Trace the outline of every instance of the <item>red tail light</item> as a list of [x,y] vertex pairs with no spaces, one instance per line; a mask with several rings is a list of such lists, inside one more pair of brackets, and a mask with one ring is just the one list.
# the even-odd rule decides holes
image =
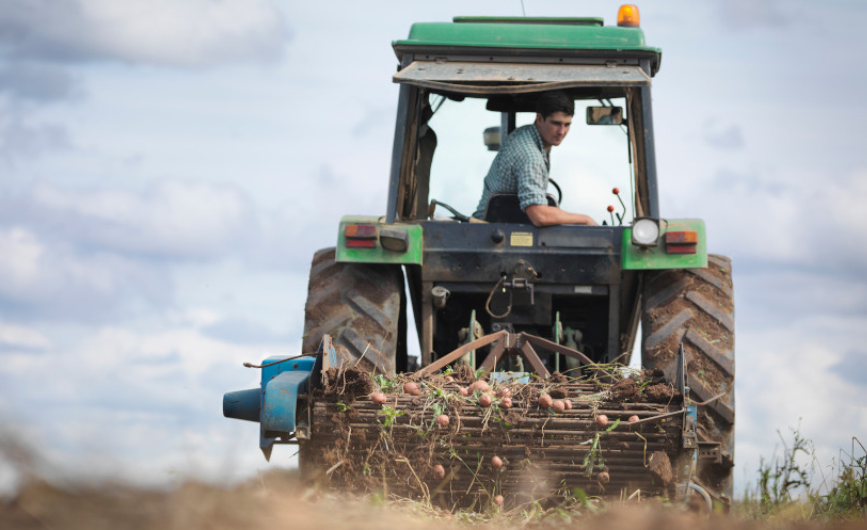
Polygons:
[[698,239],[698,235],[696,231],[671,231],[665,233],[666,252],[672,254],[695,254],[697,250]]
[[344,234],[346,242],[346,247],[351,248],[376,248],[377,228],[375,225],[354,224],[344,225]]

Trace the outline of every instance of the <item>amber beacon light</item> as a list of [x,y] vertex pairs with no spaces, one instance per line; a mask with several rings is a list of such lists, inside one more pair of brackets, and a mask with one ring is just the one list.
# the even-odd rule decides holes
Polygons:
[[624,4],[619,7],[617,19],[617,25],[621,27],[640,27],[640,17],[638,7],[632,4]]

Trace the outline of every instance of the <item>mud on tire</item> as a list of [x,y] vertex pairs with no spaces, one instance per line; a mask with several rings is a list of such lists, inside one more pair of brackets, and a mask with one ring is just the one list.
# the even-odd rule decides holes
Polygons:
[[339,355],[351,356],[350,362],[364,370],[391,373],[395,372],[399,337],[403,283],[402,271],[399,266],[375,265],[335,262],[335,248],[328,248],[317,251],[312,261],[305,312],[305,322],[302,352],[315,352],[324,334],[330,334]]
[[662,368],[670,378],[676,371],[675,364],[679,347],[682,342],[686,353],[687,371],[687,382],[693,401],[702,402],[721,394],[725,395],[710,404],[698,408],[698,433],[700,441],[720,442],[721,463],[700,464],[697,479],[713,496],[732,498],[732,471],[734,459],[734,415],[735,407],[734,384],[734,298],[730,258],[709,254],[707,269],[668,270],[652,273],[645,277],[642,298],[642,361],[646,368]]

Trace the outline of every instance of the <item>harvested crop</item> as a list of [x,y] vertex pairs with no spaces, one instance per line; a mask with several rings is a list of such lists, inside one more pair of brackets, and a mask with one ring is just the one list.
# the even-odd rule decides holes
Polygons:
[[566,410],[571,410],[573,406],[571,400],[564,400],[564,403]]
[[601,414],[596,417],[596,423],[600,426],[606,426],[608,422],[608,418],[607,415]]
[[489,384],[483,380],[479,380],[472,384],[470,388],[473,389],[477,390],[481,392],[487,392],[490,388]]
[[511,397],[511,390],[507,387],[502,387],[498,390],[497,395],[502,398],[506,398]]
[[406,382],[403,387],[403,392],[407,394],[415,396],[420,396],[421,392],[418,384],[414,382]]
[[496,495],[493,499],[494,504],[500,506],[502,505],[504,501],[504,497],[501,495]]
[[492,399],[490,395],[486,394],[482,394],[479,398],[479,404],[484,407],[489,407],[492,403]]
[[449,425],[450,421],[449,416],[448,416],[444,414],[440,414],[435,420],[437,424],[441,427],[446,427]]
[[501,406],[504,408],[511,408],[513,404],[512,405],[512,401],[510,397],[503,397],[500,402]]
[[372,402],[376,405],[380,406],[386,403],[387,399],[386,395],[381,392],[377,392],[373,394],[372,393],[371,398]]
[[459,395],[463,396],[465,397],[469,395],[469,391],[468,388],[464,387],[459,387],[458,390]]
[[439,464],[433,466],[433,473],[435,478],[438,479],[443,479],[445,476],[445,470],[443,466]]
[[552,406],[553,402],[553,400],[550,395],[544,394],[543,394],[539,397],[538,402],[540,407],[544,408],[548,408]]
[[493,469],[498,469],[502,468],[504,463],[500,457],[495,455],[491,459],[491,464]]
[[560,413],[564,412],[566,407],[565,406],[564,402],[561,400],[556,400],[552,403],[551,407],[556,413]]
[[597,475],[597,479],[598,483],[602,485],[607,484],[610,480],[610,476],[608,472],[606,471],[602,471]]
[[629,423],[633,423],[639,421],[639,417],[637,415],[633,415],[629,417],[628,420]]
[[454,382],[454,378],[451,376],[446,376],[445,378],[445,382],[447,383],[451,383]]

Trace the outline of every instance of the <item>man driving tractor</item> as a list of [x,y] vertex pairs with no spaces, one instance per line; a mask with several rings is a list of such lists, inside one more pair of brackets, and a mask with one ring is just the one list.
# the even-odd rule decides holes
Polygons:
[[544,93],[539,97],[536,107],[537,112],[535,122],[517,129],[509,135],[494,160],[484,180],[484,191],[474,216],[482,220],[489,199],[493,193],[517,193],[521,208],[536,227],[564,224],[597,225],[595,221],[587,215],[565,211],[554,205],[550,205],[546,192],[549,178],[551,146],[560,145],[570,129],[574,113],[574,102],[566,93],[558,91]]

